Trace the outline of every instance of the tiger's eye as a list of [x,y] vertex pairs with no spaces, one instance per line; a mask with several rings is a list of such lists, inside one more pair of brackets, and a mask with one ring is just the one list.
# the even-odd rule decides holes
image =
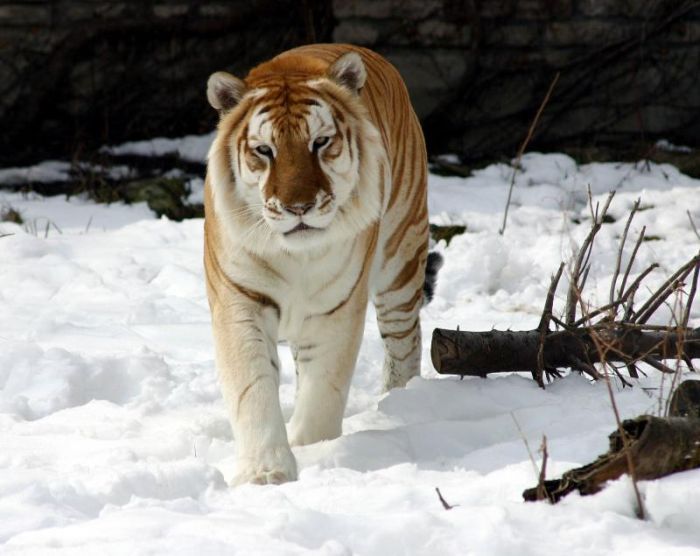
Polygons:
[[259,154],[266,157],[271,158],[273,153],[271,147],[268,145],[262,144],[256,147],[255,146],[255,151]]
[[313,147],[314,151],[316,151],[327,144],[330,140],[330,137],[326,136],[320,136],[315,139],[313,143]]

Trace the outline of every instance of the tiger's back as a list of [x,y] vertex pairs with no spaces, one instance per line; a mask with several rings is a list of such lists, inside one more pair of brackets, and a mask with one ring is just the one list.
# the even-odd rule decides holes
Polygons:
[[[310,45],[291,50],[251,70],[245,81],[216,73],[210,80],[208,96],[221,115],[218,135],[211,149],[207,179],[205,261],[219,373],[238,445],[238,482],[278,482],[295,478],[296,470],[276,397],[279,364],[275,344],[283,336],[291,343],[297,368],[297,398],[288,433],[292,446],[339,436],[349,386],[363,332],[367,301],[373,299],[385,348],[384,387],[402,386],[420,371],[420,316],[428,244],[426,152],[421,130],[400,75],[387,61],[369,50],[347,45]],[[260,204],[263,218],[254,214]]]

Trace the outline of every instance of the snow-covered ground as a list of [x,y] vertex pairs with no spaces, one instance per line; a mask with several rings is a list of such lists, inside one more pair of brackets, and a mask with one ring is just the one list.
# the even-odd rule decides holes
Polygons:
[[[686,211],[700,224],[700,184],[669,166],[620,164],[577,165],[565,155],[525,155],[505,236],[498,236],[511,170],[496,164],[467,179],[431,177],[429,203],[433,223],[466,223],[468,233],[436,246],[445,256],[434,301],[423,310],[424,347],[423,374],[404,389],[380,395],[381,343],[371,310],[340,439],[294,450],[301,468],[299,481],[283,485],[228,487],[236,448],[216,381],[202,269],[202,221],[156,220],[145,206],[96,205],[80,199],[44,198],[0,191],[0,201],[19,210],[30,227],[1,223],[0,252],[0,554],[148,554],[491,555],[700,555],[700,469],[640,485],[649,519],[637,520],[630,481],[623,477],[595,496],[570,495],[558,505],[522,502],[521,492],[537,481],[523,438],[536,453],[543,434],[548,437],[549,478],[604,453],[615,423],[605,386],[572,374],[541,389],[526,375],[493,375],[487,379],[438,378],[429,360],[430,333],[435,326],[478,330],[535,327],[551,275],[588,231],[586,188],[589,184],[598,200],[612,187],[618,190],[611,212],[618,220],[602,227],[587,288],[591,302],[605,300],[626,213],[639,196],[643,207],[631,229],[636,233],[644,224],[654,240],[642,244],[634,273],[656,260],[662,268],[647,281],[651,288],[700,248]],[[652,369],[631,389],[614,386],[622,416],[662,412],[669,388]],[[288,348],[280,347],[283,364],[280,397],[287,417],[293,405],[294,371]],[[447,512],[436,497],[435,486],[455,508]],[[697,303],[690,324],[700,325]]]

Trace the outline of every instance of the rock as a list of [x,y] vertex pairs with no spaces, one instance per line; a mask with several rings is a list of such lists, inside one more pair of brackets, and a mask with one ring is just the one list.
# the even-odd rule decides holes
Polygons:
[[184,201],[187,191],[183,180],[175,178],[156,178],[129,182],[123,186],[123,199],[129,203],[146,202],[151,210],[155,212],[157,216],[165,216],[172,220],[179,220],[193,216],[192,207],[187,206]]

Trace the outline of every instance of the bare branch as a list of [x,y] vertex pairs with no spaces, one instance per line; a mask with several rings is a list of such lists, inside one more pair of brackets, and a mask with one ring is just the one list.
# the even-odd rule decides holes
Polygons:
[[440,491],[438,487],[435,487],[435,490],[442,505],[445,510],[450,510],[457,506],[459,505],[451,505],[445,500]]
[[662,363],[661,361],[657,360],[652,357],[645,357],[641,360],[646,363],[665,374],[675,374],[675,370]]
[[534,471],[536,477],[540,474],[537,466],[531,449],[528,441],[514,413],[510,410],[510,414],[513,421],[525,446],[527,452]]
[[641,200],[639,197],[635,202],[630,212],[623,232],[618,251],[615,270],[610,284],[609,301],[610,305],[612,305],[615,299],[615,289],[620,271],[624,248],[631,223],[640,205]]
[[597,370],[594,365],[590,364],[575,356],[571,356],[570,358],[576,369],[586,373],[596,380],[602,379],[602,376]]
[[626,366],[629,375],[633,378],[639,378],[639,375],[637,367],[633,364],[627,362]]
[[[591,204],[591,210],[593,221],[591,229],[582,244],[577,255],[571,275],[569,289],[567,296],[566,307],[566,315],[565,322],[572,326],[576,319],[576,309],[581,289],[581,278],[592,248],[595,237],[601,227],[615,193],[613,190],[609,193],[602,210],[599,215],[597,205],[595,211]],[[589,188],[589,199],[591,197]]]
[[700,261],[700,255],[697,255],[676,271],[650,298],[635,314],[633,321],[639,323],[645,323],[664,302]]
[[516,159],[513,168],[504,215],[502,226],[499,232],[500,236],[504,234],[507,222],[507,218],[517,171],[519,167],[522,156],[533,135],[538,122],[544,109],[548,102],[560,76],[560,72],[557,72],[533,120],[532,121],[527,134],[518,151]]
[[601,307],[591,312],[574,322],[571,326],[575,328],[582,325],[587,321],[589,321],[593,318],[611,309],[616,308],[620,305],[625,303],[630,297],[636,291],[643,280],[651,271],[659,266],[656,262],[649,267],[631,284],[629,289],[618,299],[611,303]]
[[[610,381],[608,374],[606,372],[605,380],[611,404],[617,425],[620,437],[622,441],[629,475],[630,475],[637,502],[637,517],[643,520],[645,515],[644,506],[637,484],[637,473],[630,449],[630,441],[622,424],[614,393]],[[607,365],[606,360],[607,351],[604,347],[604,343],[600,342],[601,337],[596,334],[590,335],[595,344],[602,361]]]
[[546,473],[546,469],[548,458],[547,444],[547,440],[546,435],[543,435],[540,451],[542,452],[542,464],[539,475],[538,480],[537,492],[537,496],[539,500],[549,499],[545,485]]
[[689,320],[691,308],[697,290],[698,278],[700,271],[700,263],[695,265],[695,269],[693,275],[691,286],[685,305],[684,313],[681,321],[680,326],[683,329],[687,328]]
[[619,295],[621,295],[625,288],[627,280],[631,270],[632,265],[636,257],[638,250],[642,243],[644,239],[646,229],[645,225],[640,232],[638,238],[627,265],[620,287],[619,291]]
[[689,370],[693,372],[696,372],[696,369],[695,369],[693,364],[691,358],[686,355],[683,356],[683,361],[685,362],[688,367]]
[[561,263],[557,272],[552,278],[538,328],[540,334],[540,338],[537,359],[537,365],[536,370],[533,370],[533,377],[537,382],[544,389],[543,374],[545,368],[543,352],[544,348],[545,338],[549,330],[549,324],[552,317],[552,311],[555,293],[563,271],[565,264]]
[[688,216],[691,226],[694,232],[698,239],[700,239],[700,232],[699,232],[691,215],[689,210],[686,211],[686,212]]

